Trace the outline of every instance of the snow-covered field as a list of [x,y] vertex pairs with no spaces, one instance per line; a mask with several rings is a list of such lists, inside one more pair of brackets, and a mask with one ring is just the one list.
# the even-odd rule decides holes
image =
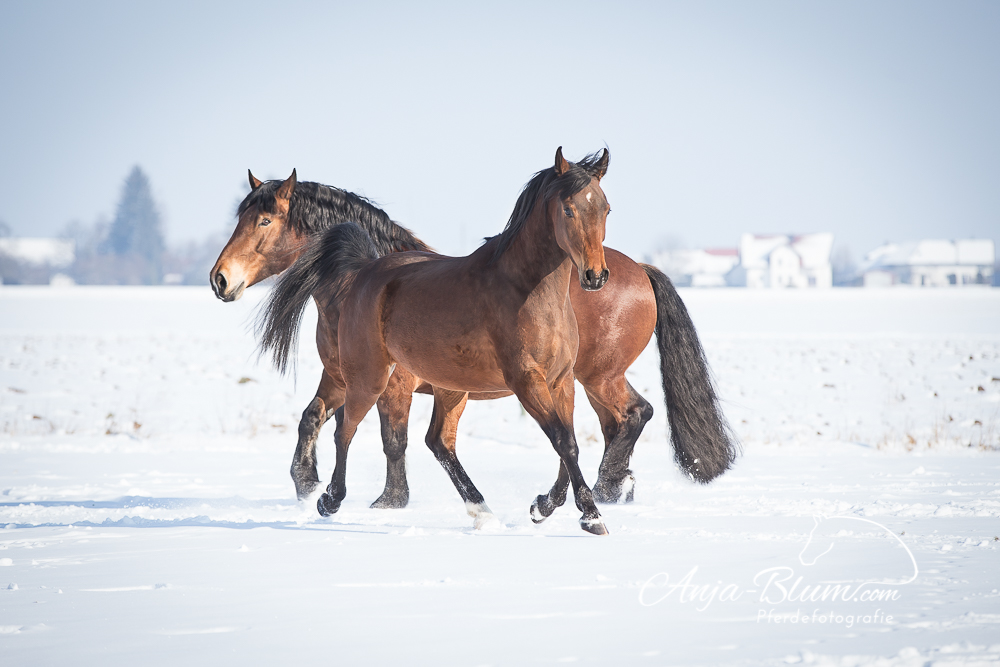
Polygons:
[[[1000,290],[770,292],[742,290],[682,291],[706,347],[730,419],[746,450],[736,467],[709,487],[693,486],[672,465],[653,347],[630,370],[630,381],[658,408],[632,458],[637,484],[634,504],[601,507],[611,535],[601,539],[580,531],[572,502],[539,527],[530,523],[528,504],[554,480],[558,459],[543,435],[513,399],[470,404],[462,421],[458,454],[500,521],[476,532],[454,488],[423,443],[431,399],[414,399],[408,460],[412,501],[405,510],[369,510],[385,479],[377,416],[369,415],[351,449],[347,501],[331,520],[296,502],[288,472],[298,419],[319,381],[319,362],[309,336],[301,345],[297,379],[280,377],[256,359],[247,323],[264,289],[252,289],[240,303],[221,304],[207,288],[2,288],[0,296],[0,663],[135,665],[302,663],[423,665],[634,664],[997,664],[1000,653]],[[592,484],[602,451],[596,417],[580,398],[576,422],[584,473]],[[320,437],[321,477],[332,473],[332,428]]]

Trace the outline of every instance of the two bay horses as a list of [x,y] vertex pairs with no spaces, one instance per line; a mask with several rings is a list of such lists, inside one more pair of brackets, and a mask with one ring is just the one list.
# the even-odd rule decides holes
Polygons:
[[[593,494],[599,502],[631,500],[634,481],[628,463],[636,441],[653,409],[629,384],[623,375],[642,350],[655,329],[661,360],[661,371],[675,456],[680,467],[696,481],[707,483],[729,468],[737,451],[720,412],[700,343],[685,307],[667,277],[653,267],[639,265],[613,249],[605,248],[605,259],[611,279],[600,292],[585,291],[577,281],[571,281],[570,296],[578,322],[587,319],[591,325],[579,329],[579,349],[574,373],[599,417],[605,439],[605,452]],[[226,302],[240,298],[244,289],[286,269],[335,225],[353,220],[371,237],[379,254],[411,250],[429,250],[425,244],[362,197],[331,187],[309,182],[298,183],[294,172],[287,180],[263,183],[250,174],[251,191],[239,207],[237,226],[209,277],[217,296]],[[308,496],[318,483],[314,445],[321,427],[343,403],[345,389],[338,362],[337,335],[338,316],[321,311],[315,338],[325,369],[315,397],[302,415],[291,473],[300,499]],[[398,366],[378,403],[387,468],[385,490],[372,507],[403,507],[409,499],[404,463],[408,415],[412,392],[431,393],[430,386]],[[454,423],[461,412],[458,405],[435,412],[426,444],[437,453],[441,450],[438,434],[444,434],[444,448],[454,447]],[[565,485],[562,492],[539,497],[537,515],[546,516],[565,498]],[[509,395],[510,391],[470,393],[471,399],[486,399]]]
[[[469,392],[513,392],[548,437],[561,462],[557,490],[568,477],[585,531],[600,535],[608,534],[578,463],[578,448],[573,428],[574,385],[573,370],[579,345],[577,321],[569,296],[570,280],[576,280],[585,291],[599,291],[609,279],[603,245],[609,205],[599,184],[608,166],[608,154],[571,164],[558,149],[553,167],[542,171],[526,186],[504,231],[464,258],[414,251],[381,255],[363,229],[351,222],[333,227],[283,274],[265,305],[259,334],[261,352],[271,352],[277,366],[284,367],[305,305],[311,297],[328,318],[334,312],[342,325],[338,330],[339,363],[346,390],[342,415],[335,432],[336,464],[331,482],[316,504],[324,517],[337,511],[345,496],[347,451],[360,423],[385,390],[397,365],[433,385],[435,422],[452,423],[464,407]],[[455,455],[454,438],[440,433],[434,451],[478,524],[493,515]],[[532,517],[543,518],[535,506]]]

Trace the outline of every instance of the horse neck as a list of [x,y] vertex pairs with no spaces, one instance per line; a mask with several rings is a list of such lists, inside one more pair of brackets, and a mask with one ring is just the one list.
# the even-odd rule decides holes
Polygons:
[[539,199],[534,206],[524,226],[498,261],[499,266],[508,273],[512,283],[518,284],[527,290],[532,290],[543,281],[556,281],[554,284],[560,289],[564,288],[568,292],[573,265],[570,257],[557,243],[553,224],[548,217],[548,206],[544,200]]
[[[320,185],[316,192],[323,188],[340,194],[343,198],[340,204],[323,207],[323,213],[311,220],[306,221],[306,227],[313,230],[311,237],[314,242],[319,237],[320,233],[335,225],[345,222],[355,222],[369,233],[379,250],[383,253],[413,250],[429,250],[428,246],[394,221],[389,220],[387,226],[374,222],[375,215],[358,219],[346,214],[350,193],[331,186]],[[364,205],[369,207],[380,213],[385,213],[365,201]]]

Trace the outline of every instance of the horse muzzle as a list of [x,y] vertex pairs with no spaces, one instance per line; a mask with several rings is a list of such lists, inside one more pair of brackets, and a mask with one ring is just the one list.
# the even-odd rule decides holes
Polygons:
[[587,291],[595,291],[599,290],[607,283],[610,274],[608,269],[604,268],[600,273],[596,273],[593,269],[588,269],[582,274],[580,282],[582,288]]
[[217,298],[225,302],[231,302],[237,300],[241,297],[245,287],[245,283],[241,282],[234,287],[230,285],[225,275],[221,270],[216,270],[210,276],[210,283]]

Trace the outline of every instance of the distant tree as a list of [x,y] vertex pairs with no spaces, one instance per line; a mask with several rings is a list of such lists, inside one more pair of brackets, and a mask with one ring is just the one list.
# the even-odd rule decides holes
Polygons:
[[860,278],[857,274],[857,266],[854,260],[853,255],[849,247],[845,245],[840,245],[832,252],[831,259],[833,284],[836,286],[856,286],[860,284]]
[[105,250],[119,257],[117,263],[122,270],[121,282],[131,283],[160,284],[162,276],[162,264],[165,245],[161,228],[161,218],[150,189],[149,179],[139,166],[135,166],[126,178],[116,212],[105,243]]

